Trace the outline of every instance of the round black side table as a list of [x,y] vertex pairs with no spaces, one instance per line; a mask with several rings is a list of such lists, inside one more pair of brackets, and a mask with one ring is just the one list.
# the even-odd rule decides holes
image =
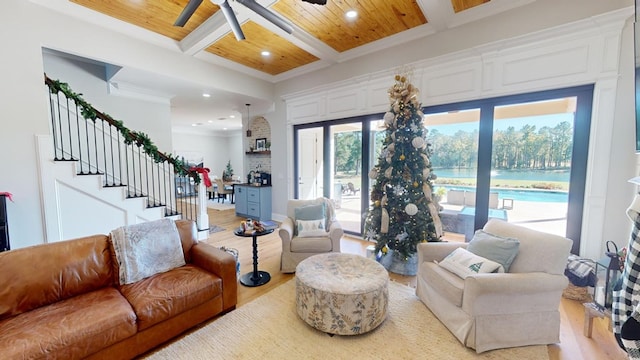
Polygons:
[[263,285],[269,282],[271,277],[269,273],[265,271],[258,271],[258,256],[257,237],[265,235],[272,233],[275,229],[268,229],[264,231],[260,232],[252,231],[254,232],[246,233],[240,228],[234,230],[234,235],[242,237],[253,237],[253,271],[243,275],[240,278],[240,283],[244,285],[250,287],[255,287]]

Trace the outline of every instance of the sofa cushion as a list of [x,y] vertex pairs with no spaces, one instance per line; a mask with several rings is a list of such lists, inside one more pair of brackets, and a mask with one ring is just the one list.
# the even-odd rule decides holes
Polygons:
[[146,278],[135,283],[121,286],[120,290],[124,296],[131,304],[138,318],[138,330],[143,330],[165,320],[206,302],[218,296],[222,296],[222,279],[194,265],[187,265]]
[[506,272],[508,272],[512,262],[516,257],[518,253],[520,241],[510,237],[504,237],[488,233],[482,230],[477,230],[474,235],[473,239],[468,243],[467,250],[479,256],[483,257],[501,264]]
[[464,286],[464,280],[458,276],[443,268],[433,262],[423,262],[420,266],[419,273],[423,275],[427,283],[449,302],[459,307],[462,307],[462,302]]
[[8,318],[34,309],[92,291],[114,285],[112,267],[107,235],[96,235],[77,239],[33,246],[0,253],[0,273],[3,277],[0,289],[0,319]]
[[463,248],[457,248],[451,253],[438,263],[442,267],[450,271],[464,279],[469,276],[480,273],[504,272],[503,267],[498,263],[474,254]]
[[109,287],[80,295],[49,305],[0,321],[0,352],[2,358],[9,359],[18,358],[22,359],[41,358],[47,354],[62,359],[74,359],[83,358],[133,335],[137,332],[135,313],[127,301],[115,288]]

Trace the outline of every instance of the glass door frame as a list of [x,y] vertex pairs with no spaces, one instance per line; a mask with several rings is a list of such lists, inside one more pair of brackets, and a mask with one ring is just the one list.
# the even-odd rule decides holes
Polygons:
[[[572,163],[570,174],[566,237],[573,240],[572,253],[578,253],[580,248],[589,143],[594,85],[588,84],[571,87],[533,92],[430,106],[423,106],[422,110],[425,114],[474,109],[480,109],[480,115],[476,193],[476,208],[474,229],[481,229],[488,220],[490,189],[490,179],[493,133],[494,107],[499,106],[547,100],[556,98],[575,97],[577,100],[573,134]],[[298,166],[299,156],[297,152],[299,139],[297,130],[317,127],[323,129],[323,141],[325,145],[331,143],[329,126],[347,123],[362,122],[362,182],[361,211],[366,212],[369,206],[368,190],[370,185],[370,180],[367,175],[371,164],[371,145],[370,133],[372,121],[383,119],[384,112],[360,116],[294,125],[294,178],[298,179],[299,171]],[[329,146],[323,146],[323,159],[325,166],[331,163]],[[324,170],[323,178],[324,184],[330,184],[331,172]],[[323,196],[330,198],[331,186],[325,186]],[[298,196],[299,190],[297,180],[294,184],[294,196]],[[353,235],[362,235],[363,222],[359,234]],[[430,128],[428,122],[425,127]],[[367,197],[363,194],[367,190]]]
[[[576,97],[577,101],[573,130],[572,163],[570,174],[566,236],[573,240],[572,253],[579,253],[586,179],[594,84],[573,87],[511,95],[454,103],[422,107],[423,113],[427,114],[474,109],[480,109],[480,116],[477,171],[476,188],[476,206],[474,230],[481,229],[488,220],[490,189],[490,180],[493,132],[494,107],[540,101],[559,98]],[[425,127],[430,128],[428,122]]]

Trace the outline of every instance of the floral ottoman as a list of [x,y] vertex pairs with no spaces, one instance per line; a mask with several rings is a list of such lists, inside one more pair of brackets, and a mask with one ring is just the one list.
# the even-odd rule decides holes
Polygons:
[[388,303],[388,286],[389,278],[387,270],[381,265],[375,261],[358,255],[337,253],[328,253],[309,257],[298,264],[296,268],[296,304],[297,314],[309,325],[323,332],[342,335],[353,335],[365,333],[374,329],[383,322],[387,315]]

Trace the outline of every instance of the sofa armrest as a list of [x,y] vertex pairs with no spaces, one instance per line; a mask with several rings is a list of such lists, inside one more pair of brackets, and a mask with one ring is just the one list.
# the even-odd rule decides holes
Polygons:
[[237,303],[237,284],[236,259],[230,254],[207,243],[201,242],[191,248],[192,263],[197,266],[202,268],[218,276],[222,279],[223,297],[223,309],[228,310],[234,308]]
[[466,249],[467,243],[457,242],[427,242],[425,243],[420,243],[417,245],[418,261],[418,265],[424,262],[440,261],[443,259],[457,248],[462,247]]
[[462,307],[465,312],[476,315],[481,314],[527,311],[534,309],[542,309],[557,310],[562,292],[568,284],[568,279],[563,275],[557,275],[539,272],[533,273],[492,273],[471,275],[465,279],[463,300]]

